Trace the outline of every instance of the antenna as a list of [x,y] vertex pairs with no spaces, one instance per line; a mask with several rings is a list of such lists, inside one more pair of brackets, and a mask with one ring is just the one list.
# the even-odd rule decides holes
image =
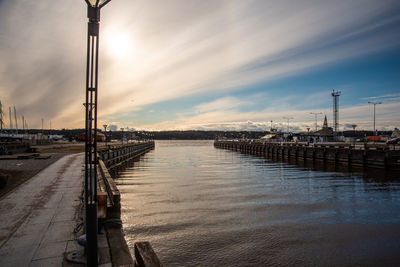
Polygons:
[[334,132],[336,136],[339,126],[339,97],[341,94],[341,92],[340,91],[336,91],[333,89],[331,94],[333,98],[333,112],[334,128]]

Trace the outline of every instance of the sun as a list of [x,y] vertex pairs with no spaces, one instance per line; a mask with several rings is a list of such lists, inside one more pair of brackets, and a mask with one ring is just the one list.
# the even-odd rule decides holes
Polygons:
[[132,51],[132,41],[129,35],[125,33],[119,32],[114,32],[108,36],[107,43],[107,47],[108,51],[113,57],[122,58],[126,57],[130,55]]

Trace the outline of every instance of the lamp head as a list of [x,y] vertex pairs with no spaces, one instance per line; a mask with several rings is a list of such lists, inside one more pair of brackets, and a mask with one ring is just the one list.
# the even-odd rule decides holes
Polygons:
[[88,17],[91,22],[96,22],[96,23],[100,21],[100,9],[112,0],[85,0],[88,6]]
[[107,3],[111,1],[112,0],[85,0],[89,6],[90,5],[92,7],[96,8],[100,8],[107,4]]

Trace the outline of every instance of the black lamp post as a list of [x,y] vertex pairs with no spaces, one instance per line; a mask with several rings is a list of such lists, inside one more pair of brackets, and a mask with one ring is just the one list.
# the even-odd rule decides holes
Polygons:
[[97,102],[98,80],[98,65],[99,43],[99,31],[100,9],[112,0],[85,0],[88,8],[88,20],[87,58],[86,81],[85,126],[85,188],[85,214],[86,218],[85,222],[86,236],[86,252],[87,266],[98,266],[98,256],[97,235],[98,231],[97,218],[97,167],[98,163],[97,152]]

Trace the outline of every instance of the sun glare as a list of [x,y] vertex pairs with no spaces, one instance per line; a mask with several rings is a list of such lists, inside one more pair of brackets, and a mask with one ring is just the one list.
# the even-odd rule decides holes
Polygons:
[[116,33],[110,34],[110,38],[108,38],[107,43],[108,51],[112,56],[120,58],[126,57],[130,55],[131,54],[132,46],[132,42],[130,37],[126,34],[119,32],[120,33]]

